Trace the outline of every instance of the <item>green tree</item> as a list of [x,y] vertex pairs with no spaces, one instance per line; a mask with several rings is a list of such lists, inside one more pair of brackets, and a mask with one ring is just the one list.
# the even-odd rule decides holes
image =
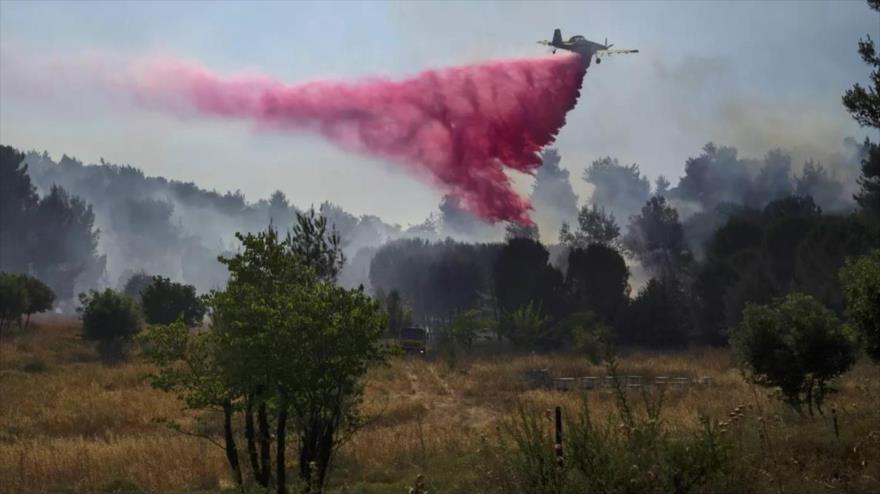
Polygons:
[[391,337],[398,337],[400,334],[400,330],[412,324],[412,311],[402,299],[399,291],[393,288],[386,297],[380,292],[377,297],[385,310],[388,318],[387,334]]
[[[880,129],[880,59],[873,41],[869,34],[866,39],[860,39],[858,51],[865,63],[872,68],[870,76],[870,85],[866,88],[857,83],[852,88],[847,90],[843,97],[843,103],[847,110],[861,126]],[[880,145],[866,141],[868,149],[867,155],[862,164],[861,176],[859,180],[861,191],[854,196],[859,205],[876,216],[880,214]],[[880,0],[868,0],[868,4],[871,9],[880,12]]]
[[751,377],[757,384],[779,388],[786,402],[800,413],[806,404],[812,416],[814,407],[821,413],[821,406],[826,395],[834,389],[830,385],[832,380],[849,369],[855,362],[856,346],[834,314],[811,296],[799,293],[792,293],[767,305],[748,304],[743,313],[743,319],[732,339],[735,352],[742,363],[749,369]]
[[458,314],[454,317],[448,328],[452,342],[463,347],[467,350],[471,349],[476,338],[480,332],[488,330],[492,327],[492,323],[491,319],[485,317],[482,311],[478,309],[469,309]]
[[874,362],[880,363],[880,250],[873,250],[869,254],[856,258],[849,258],[840,272],[840,277],[846,302],[847,313],[850,323],[860,332],[867,353]]
[[533,349],[541,343],[545,336],[544,332],[550,319],[543,314],[542,308],[540,303],[530,302],[529,303],[505,314],[502,320],[501,327],[502,334],[508,338],[515,346],[522,348],[529,348]]
[[142,316],[136,303],[129,297],[108,288],[103,291],[92,291],[80,294],[79,298],[81,306],[78,310],[81,315],[82,321],[83,337],[88,340],[97,341],[99,353],[107,360],[116,360],[127,356],[132,339],[142,328]]
[[173,282],[168,278],[160,276],[153,276],[151,282],[140,292],[141,304],[146,321],[150,324],[169,324],[180,318],[189,327],[198,325],[202,320],[206,311],[205,303],[197,294],[194,286]]
[[[274,410],[275,478],[279,493],[286,491],[285,459],[288,436],[297,437],[300,478],[311,485],[322,486],[340,438],[353,431],[359,423],[357,408],[361,394],[359,383],[368,366],[384,357],[378,341],[387,324],[381,307],[359,290],[347,290],[333,285],[330,259],[339,256],[328,237],[317,233],[321,228],[314,216],[299,215],[300,229],[282,239],[273,229],[256,234],[238,235],[244,250],[234,257],[221,259],[231,274],[227,290],[212,295],[218,341],[218,361],[223,362],[222,372],[226,383],[244,397],[246,414],[256,406],[260,425],[260,457],[269,456],[265,441],[269,434],[265,409]],[[264,460],[255,476],[264,485],[269,481]],[[256,450],[250,433],[246,431],[249,453]],[[304,239],[299,232],[308,232]]]
[[503,245],[492,265],[492,279],[494,283],[494,294],[501,311],[511,312],[531,304],[541,307],[551,315],[555,315],[561,311],[563,279],[562,274],[549,264],[549,252],[541,243],[527,238],[512,238]]
[[[223,448],[237,484],[242,485],[242,476],[233,424],[237,396],[222,379],[222,369],[217,359],[217,333],[213,331],[192,332],[181,320],[168,325],[155,325],[140,335],[139,340],[145,357],[158,366],[160,371],[150,377],[151,384],[156,388],[175,393],[188,409],[194,411],[220,411],[223,415]],[[197,420],[201,423],[206,419],[206,415],[197,415]],[[204,433],[187,432],[214,440]],[[182,430],[182,424],[170,424],[174,429]],[[199,427],[203,431],[210,431],[211,427]]]
[[29,324],[30,318],[32,314],[44,312],[52,309],[56,296],[52,289],[35,277],[27,276],[23,276],[23,282],[27,298],[27,304],[23,312],[26,316],[25,323],[25,329]]
[[676,278],[651,279],[630,304],[625,315],[622,325],[622,338],[625,343],[653,348],[670,347],[680,347],[688,344],[691,328],[687,310],[687,299],[681,285]]
[[683,228],[679,220],[677,211],[661,196],[654,196],[649,199],[642,208],[640,214],[636,215],[631,218],[627,233],[623,241],[628,251],[636,257],[647,270],[662,276],[678,276],[681,270],[691,262],[692,256],[685,240]]
[[565,284],[573,309],[577,311],[591,311],[607,324],[613,324],[627,304],[630,287],[628,286],[629,271],[624,259],[617,250],[607,245],[599,244],[592,244],[583,249],[577,247],[569,252]]
[[620,250],[621,246],[619,241],[620,229],[616,222],[613,214],[606,212],[604,207],[599,207],[595,202],[592,206],[584,205],[578,213],[578,230],[571,232],[568,224],[563,223],[559,236],[560,242],[574,248],[586,248],[594,243]]
[[10,327],[13,321],[17,322],[21,325],[21,317],[27,309],[29,304],[27,290],[21,275],[10,273],[0,272],[0,333]]

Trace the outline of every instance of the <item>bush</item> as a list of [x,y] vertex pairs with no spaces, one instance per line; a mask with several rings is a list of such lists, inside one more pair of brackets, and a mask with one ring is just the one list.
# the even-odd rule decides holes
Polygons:
[[98,352],[106,359],[115,360],[126,356],[133,336],[140,331],[142,324],[142,319],[140,311],[135,302],[129,297],[108,288],[101,292],[96,291],[80,294],[81,307],[77,310],[81,313],[82,321],[83,335],[86,340],[98,341]]
[[880,250],[875,250],[867,255],[854,259],[848,259],[845,266],[840,270],[840,277],[845,298],[849,320],[860,333],[867,353],[874,362],[880,363]]
[[206,311],[205,305],[202,299],[198,297],[194,286],[173,282],[168,278],[154,275],[151,282],[141,292],[141,303],[147,324],[170,324],[181,318],[187,326],[194,326],[200,323]]
[[821,414],[821,405],[827,393],[834,390],[830,386],[830,381],[847,370],[854,364],[856,348],[851,338],[835,315],[810,295],[794,293],[766,305],[748,304],[743,312],[743,320],[732,339],[734,348],[740,361],[749,368],[753,381],[761,385],[779,388],[785,400],[801,414],[805,403],[812,415],[814,404]]
[[[730,444],[722,437],[722,429],[704,418],[702,430],[694,434],[673,436],[664,428],[661,418],[662,394],[654,400],[645,395],[645,414],[635,414],[620,385],[617,391],[617,411],[605,420],[595,420],[586,401],[578,414],[563,427],[563,443],[557,446],[550,418],[521,408],[518,416],[503,430],[498,444],[489,446],[490,462],[501,463],[489,473],[498,477],[492,480],[500,492],[559,493],[607,492],[656,493],[705,491],[712,492],[724,483],[724,475],[729,466]],[[557,456],[557,447],[561,448],[562,457]]]

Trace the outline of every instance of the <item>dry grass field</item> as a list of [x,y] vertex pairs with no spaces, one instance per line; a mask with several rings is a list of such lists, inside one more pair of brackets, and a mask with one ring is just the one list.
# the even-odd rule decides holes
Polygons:
[[[169,429],[161,419],[187,420],[188,414],[174,396],[151,388],[144,378],[152,368],[136,358],[122,365],[103,365],[90,344],[80,340],[76,320],[46,319],[24,333],[5,335],[0,343],[0,493],[68,492],[73,493],[126,492],[138,486],[145,492],[218,492],[232,487],[222,451],[206,441]],[[609,391],[565,392],[529,389],[524,374],[530,368],[547,368],[555,376],[605,376],[605,369],[574,355],[544,355],[536,356],[478,356],[462,358],[452,370],[443,360],[398,359],[371,372],[365,385],[364,413],[370,418],[366,425],[344,443],[331,472],[331,492],[404,493],[419,472],[424,474],[431,492],[494,492],[485,450],[497,441],[520,407],[540,413],[561,405],[566,415],[575,413],[586,398],[595,417],[614,414],[614,397]],[[730,486],[733,492],[880,492],[880,369],[863,360],[839,382],[840,392],[829,398],[825,416],[798,417],[766,391],[745,382],[726,351],[696,350],[675,354],[635,353],[622,356],[620,368],[623,375],[712,377],[713,384],[666,391],[662,419],[672,434],[686,434],[698,428],[700,414],[725,422],[737,406],[742,411],[727,429],[738,486]],[[835,434],[830,409],[835,408],[840,435]],[[641,401],[638,391],[631,391],[634,404]]]

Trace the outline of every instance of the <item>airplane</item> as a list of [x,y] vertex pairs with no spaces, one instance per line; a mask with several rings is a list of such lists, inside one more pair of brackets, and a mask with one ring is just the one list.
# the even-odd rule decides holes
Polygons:
[[561,49],[577,53],[586,59],[588,66],[595,54],[597,64],[601,63],[601,57],[605,55],[639,53],[638,49],[612,49],[613,44],[608,44],[607,37],[604,44],[602,44],[588,40],[579,35],[573,36],[567,41],[563,41],[560,29],[555,29],[552,41],[538,41],[538,43],[547,46],[552,47],[552,52],[556,53],[557,49]]

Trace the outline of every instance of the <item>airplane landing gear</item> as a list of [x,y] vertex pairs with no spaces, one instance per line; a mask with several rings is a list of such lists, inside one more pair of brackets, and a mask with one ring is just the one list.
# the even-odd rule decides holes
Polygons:
[[596,59],[596,63],[599,64],[601,63],[601,59],[597,57]]

